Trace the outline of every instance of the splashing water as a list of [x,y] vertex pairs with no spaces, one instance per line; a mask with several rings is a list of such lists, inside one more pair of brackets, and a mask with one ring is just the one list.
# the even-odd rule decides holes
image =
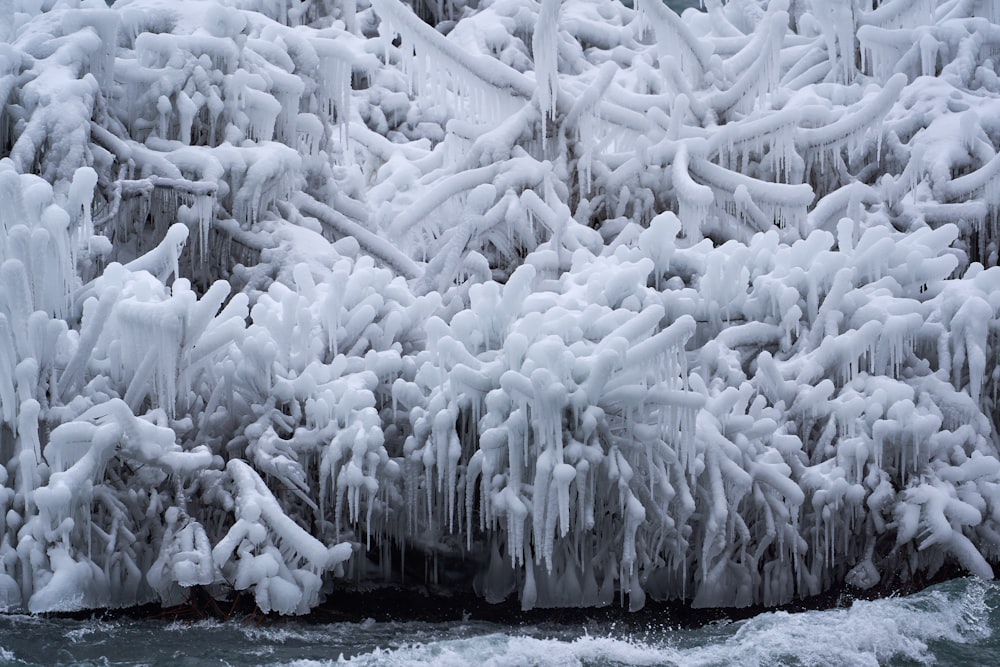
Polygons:
[[571,625],[550,623],[528,626],[508,626],[471,620],[449,624],[411,621],[315,624],[298,621],[262,628],[234,623],[205,622],[186,624],[145,621],[85,621],[17,616],[0,617],[0,665],[283,665],[298,667],[323,667],[336,664],[417,666],[422,665],[661,665],[666,666],[757,665],[835,665],[990,664],[1000,650],[1000,584],[958,579],[907,597],[855,602],[852,607],[799,613],[769,612],[741,622],[715,622],[694,630],[638,623],[626,616],[616,623]]

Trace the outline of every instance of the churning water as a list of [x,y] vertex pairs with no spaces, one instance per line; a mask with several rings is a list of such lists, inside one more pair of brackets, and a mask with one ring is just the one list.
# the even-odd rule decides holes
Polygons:
[[297,621],[261,628],[235,623],[206,622],[190,624],[127,620],[81,621],[15,616],[0,617],[0,665],[282,665],[312,667],[344,663],[354,665],[477,665],[541,665],[992,665],[1000,665],[1000,584],[965,578],[940,584],[912,596],[857,602],[848,608],[798,613],[771,612],[742,621],[714,623],[694,630],[652,625],[637,628],[634,624],[517,626],[471,621],[456,623],[388,622],[337,623],[320,625]]

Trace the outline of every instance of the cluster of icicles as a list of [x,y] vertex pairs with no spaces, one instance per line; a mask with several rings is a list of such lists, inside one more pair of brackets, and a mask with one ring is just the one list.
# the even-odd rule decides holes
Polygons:
[[430,580],[450,579],[432,563],[468,563],[468,585],[490,601],[518,598],[523,607],[622,604],[637,610],[648,599],[685,599],[702,606],[780,604],[846,583],[865,588],[932,574],[948,563],[988,578],[1000,558],[1000,465],[997,400],[1000,387],[1000,77],[1000,3],[996,0],[711,0],[679,17],[657,0],[511,0],[417,3],[418,14],[397,0],[203,2],[16,0],[0,9],[0,606],[35,612],[183,601],[194,586],[221,597],[246,590],[266,612],[305,613],[336,591],[336,581],[401,581],[400,554],[424,554]]

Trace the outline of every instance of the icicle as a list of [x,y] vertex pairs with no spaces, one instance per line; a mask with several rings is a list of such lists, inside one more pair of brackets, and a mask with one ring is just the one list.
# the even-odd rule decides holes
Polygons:
[[93,223],[91,210],[94,192],[98,179],[97,173],[91,167],[80,167],[74,174],[68,197],[67,207],[77,222],[77,245],[82,248],[84,243],[89,243],[89,239],[93,234]]
[[561,0],[542,0],[532,37],[532,52],[534,57],[535,75],[539,105],[545,121],[554,121],[555,117],[559,88],[558,65],[558,53],[559,19]]
[[711,189],[694,181],[689,174],[686,145],[681,144],[674,159],[672,172],[674,189],[680,205],[679,215],[684,231],[685,237],[693,243],[700,235],[700,229],[705,221],[708,209],[715,200]]
[[318,90],[321,117],[336,124],[340,133],[341,142],[347,143],[347,126],[351,112],[351,64],[352,60],[350,52],[331,40],[325,40],[314,43],[320,56],[319,73],[321,83]]
[[656,36],[656,42],[660,51],[661,67],[664,66],[663,60],[667,57],[678,57],[681,72],[697,86],[701,83],[702,78],[709,68],[708,60],[711,54],[711,46],[696,36],[686,23],[664,4],[649,0],[641,0],[636,6],[645,25],[652,28]]
[[[176,105],[178,129],[178,139],[182,144],[190,145],[192,141],[192,126],[196,116],[200,108],[183,90],[177,92],[176,101]],[[166,129],[165,125],[161,125],[161,130],[165,133]]]
[[204,268],[208,259],[209,253],[209,234],[213,217],[213,213],[215,200],[214,193],[209,192],[207,193],[198,193],[194,195],[194,207],[198,222],[199,236],[199,258]]

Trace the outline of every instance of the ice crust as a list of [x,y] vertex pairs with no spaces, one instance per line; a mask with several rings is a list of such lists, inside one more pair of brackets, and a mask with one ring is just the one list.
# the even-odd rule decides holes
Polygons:
[[[194,586],[220,597],[247,590],[262,610],[304,614],[332,593],[336,579],[470,586],[491,602],[516,597],[523,607],[621,604],[636,610],[651,599],[687,599],[700,606],[780,604],[846,583],[863,588],[930,575],[949,563],[989,579],[1000,559],[1000,266],[1000,2],[996,0],[711,0],[679,17],[657,0],[626,7],[613,0],[505,0],[403,4],[399,0],[275,1],[15,0],[0,31],[0,608],[38,612],[183,601]],[[404,561],[420,554],[422,573]]]

